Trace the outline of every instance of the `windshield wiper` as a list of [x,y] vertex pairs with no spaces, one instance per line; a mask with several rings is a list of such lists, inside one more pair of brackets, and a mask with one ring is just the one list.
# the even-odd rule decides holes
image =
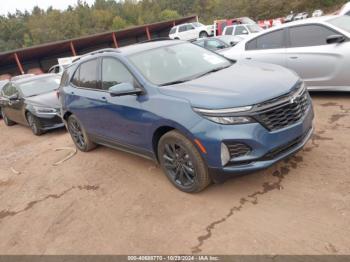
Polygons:
[[183,83],[191,80],[189,79],[185,79],[183,80],[177,80],[165,83],[160,85],[161,86],[165,86],[177,84]]

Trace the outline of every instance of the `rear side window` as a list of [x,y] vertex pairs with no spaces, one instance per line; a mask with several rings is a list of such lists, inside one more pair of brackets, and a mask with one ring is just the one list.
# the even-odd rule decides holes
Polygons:
[[134,78],[133,77],[126,67],[120,62],[114,58],[104,58],[102,64],[102,88],[107,91],[110,87],[123,83],[133,83]]
[[179,32],[182,32],[187,31],[187,26],[185,25],[179,27]]
[[256,49],[260,50],[265,49],[274,49],[281,48],[285,47],[285,43],[284,32],[283,30],[279,30],[269,33],[265,34],[257,38],[256,39]]
[[225,35],[233,35],[233,31],[234,27],[226,27],[225,30]]
[[327,43],[327,37],[336,34],[334,31],[323,26],[317,25],[304,25],[306,26],[291,27],[289,30],[291,47],[302,47],[313,46],[326,45]]
[[79,67],[75,73],[73,77],[72,82],[75,86],[86,88],[94,89],[98,89],[98,81],[97,66],[98,64],[96,59],[92,60],[82,63]]

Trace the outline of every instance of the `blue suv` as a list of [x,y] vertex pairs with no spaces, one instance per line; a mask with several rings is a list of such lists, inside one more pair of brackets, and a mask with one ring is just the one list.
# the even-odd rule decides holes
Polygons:
[[312,135],[313,110],[310,97],[303,83],[296,74],[286,69],[275,65],[246,62],[237,63],[191,43],[175,40],[143,43],[117,49],[104,49],[86,55],[67,68],[62,78],[59,94],[62,107],[62,117],[73,140],[78,149],[85,152],[93,149],[99,144],[131,152],[157,161],[171,182],[179,189],[186,192],[200,192],[212,182],[221,182],[235,174],[242,174],[266,168],[300,150]]

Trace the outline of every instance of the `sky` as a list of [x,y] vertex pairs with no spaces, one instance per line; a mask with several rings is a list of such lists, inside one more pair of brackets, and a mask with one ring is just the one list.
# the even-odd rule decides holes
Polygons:
[[[18,9],[22,11],[26,10],[30,11],[32,10],[34,6],[38,6],[43,9],[47,9],[49,6],[53,6],[53,8],[63,10],[67,8],[70,5],[74,6],[77,2],[77,0],[0,0],[0,15],[7,15],[8,12],[13,13]],[[85,3],[86,2],[90,5],[95,2],[93,1],[95,0],[85,0]]]

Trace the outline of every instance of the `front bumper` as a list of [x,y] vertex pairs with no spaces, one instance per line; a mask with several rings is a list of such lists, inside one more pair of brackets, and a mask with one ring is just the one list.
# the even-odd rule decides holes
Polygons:
[[263,157],[261,160],[258,159],[247,164],[231,166],[229,166],[222,168],[209,168],[209,173],[212,179],[216,183],[222,183],[230,178],[234,175],[242,175],[253,172],[261,170],[266,169],[271,166],[284,159],[287,158],[301,150],[311,137],[313,133],[313,126],[304,136],[302,140],[298,141],[298,143],[295,143],[278,154],[272,159],[268,159]]
[[64,123],[62,121],[61,117],[58,115],[47,115],[41,114],[36,116],[40,124],[40,129],[46,131],[58,128],[64,127]]
[[[214,182],[222,182],[233,176],[245,174],[260,170],[265,169],[287,157],[296,153],[305,145],[312,135],[313,131],[313,123],[314,113],[311,103],[304,116],[297,122],[284,128],[274,131],[269,131],[260,124],[256,123],[240,125],[218,125],[209,121],[200,123],[192,130],[196,136],[202,143],[207,150],[208,154],[202,154],[208,166],[209,172]],[[236,158],[231,159],[229,163],[222,167],[220,154],[222,141],[224,144],[237,142],[247,145],[252,149],[249,154]],[[206,130],[206,132],[200,132],[200,130]]]

